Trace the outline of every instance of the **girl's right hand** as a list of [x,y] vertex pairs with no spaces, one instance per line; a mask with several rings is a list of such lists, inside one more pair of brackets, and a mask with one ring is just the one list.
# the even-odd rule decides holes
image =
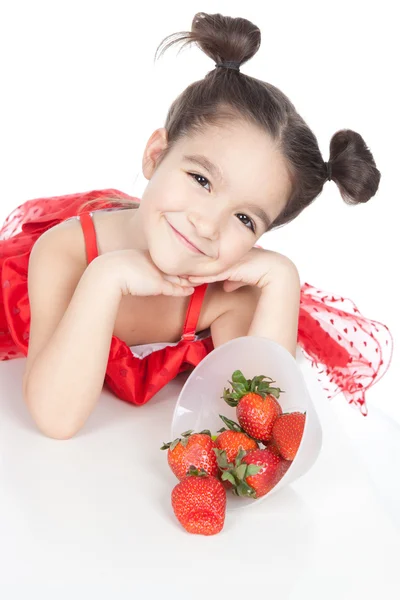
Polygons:
[[194,286],[185,279],[177,276],[169,276],[156,267],[151,258],[148,250],[127,249],[108,252],[95,258],[88,267],[99,271],[101,277],[105,278],[107,282],[119,287],[122,295],[145,296],[165,295],[170,296],[188,296],[194,292]]

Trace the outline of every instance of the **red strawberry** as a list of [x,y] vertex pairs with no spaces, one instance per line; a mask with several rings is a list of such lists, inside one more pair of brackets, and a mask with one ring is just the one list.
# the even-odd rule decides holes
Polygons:
[[280,464],[278,468],[275,484],[276,485],[285,474],[293,462],[288,460],[282,459]]
[[285,413],[279,416],[274,423],[272,433],[274,441],[279,450],[280,454],[286,459],[290,461],[294,460],[302,438],[305,424],[305,413],[297,412],[293,412],[291,413]]
[[270,441],[265,443],[265,447],[272,452],[278,456],[281,456],[278,448],[276,445],[275,441],[273,439]]
[[193,467],[190,467],[188,474],[184,479],[173,488],[171,495],[172,507],[177,518],[184,528],[190,533],[206,535],[212,535],[218,533],[222,530],[224,524],[226,508],[226,493],[222,484],[217,478],[210,476],[202,469],[199,471]]
[[[229,389],[224,389],[223,398],[230,406],[236,407],[236,412],[240,426],[252,437],[258,440],[265,442],[269,441],[272,436],[272,428],[276,418],[283,412],[277,399],[282,391],[280,388],[271,387],[272,379],[263,375],[257,376],[250,380],[246,380],[239,369],[233,373],[231,385],[234,391],[230,392]],[[269,381],[262,381],[266,379]]]
[[173,472],[179,480],[183,480],[186,476],[188,469],[192,465],[196,468],[205,470],[210,476],[218,476],[218,468],[216,456],[213,450],[216,446],[215,441],[212,441],[210,430],[203,430],[202,432],[192,434],[193,429],[181,434],[183,438],[177,438],[172,442],[164,443],[160,449],[164,450],[168,448],[168,464]]
[[228,427],[228,430],[224,428],[219,430],[220,434],[216,439],[216,445],[219,450],[225,450],[227,461],[230,462],[234,461],[240,448],[246,451],[258,449],[259,447],[257,441],[252,438],[241,429],[238,424],[222,415],[218,415]]
[[234,466],[231,462],[227,466],[223,456],[218,455],[218,463],[222,473],[222,481],[228,480],[233,486],[232,490],[236,495],[245,497],[260,498],[270,491],[284,474],[284,467],[282,467],[282,459],[268,449],[260,450],[251,451],[246,454],[240,450]]

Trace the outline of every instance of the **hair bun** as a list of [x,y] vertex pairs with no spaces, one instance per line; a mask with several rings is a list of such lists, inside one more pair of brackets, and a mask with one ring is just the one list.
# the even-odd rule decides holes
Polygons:
[[261,33],[259,28],[247,19],[230,17],[219,14],[209,14],[200,11],[193,17],[191,32],[184,32],[176,33],[166,37],[157,48],[156,57],[159,49],[163,46],[160,56],[174,43],[185,41],[182,47],[195,42],[215,63],[226,62],[235,62],[241,65],[254,56],[261,44]]
[[348,204],[366,203],[378,190],[381,175],[377,168],[372,154],[361,135],[354,131],[349,129],[345,129],[336,132],[333,136],[330,142],[330,159],[332,174],[332,178],[336,181],[343,199]]
[[259,48],[261,43],[261,33],[259,28],[247,19],[241,18],[234,18],[218,14],[209,14],[201,12],[196,14],[192,22],[192,32],[196,37],[197,43],[204,52],[216,62],[221,62],[230,61],[242,64],[246,62],[255,55]]

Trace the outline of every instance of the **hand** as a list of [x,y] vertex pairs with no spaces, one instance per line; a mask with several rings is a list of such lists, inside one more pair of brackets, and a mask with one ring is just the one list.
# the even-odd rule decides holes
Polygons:
[[170,296],[187,296],[193,294],[195,286],[182,277],[167,275],[156,266],[152,260],[149,252],[145,250],[126,249],[108,252],[97,257],[91,262],[87,269],[96,271],[96,276],[104,278],[108,285],[115,285],[119,288],[122,295],[145,296],[165,295]]
[[268,284],[276,269],[286,268],[290,267],[295,268],[294,264],[285,256],[276,252],[257,247],[254,247],[246,254],[234,265],[228,269],[218,274],[213,275],[195,276],[189,276],[188,280],[192,285],[220,281],[224,281],[223,288],[225,292],[231,292],[236,290],[243,286],[249,285],[256,286],[262,289]]

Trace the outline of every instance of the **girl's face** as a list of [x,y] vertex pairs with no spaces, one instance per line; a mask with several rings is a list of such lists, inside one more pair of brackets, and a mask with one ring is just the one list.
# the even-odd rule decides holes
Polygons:
[[[241,257],[249,251],[284,207],[291,193],[291,185],[286,165],[282,156],[268,136],[254,126],[240,122],[233,122],[225,127],[206,127],[203,133],[181,139],[157,167],[157,159],[167,143],[165,128],[156,130],[149,139],[143,157],[143,174],[149,182],[142,196],[140,205],[130,223],[130,235],[139,248],[148,249],[153,261],[159,269],[168,274],[191,275],[203,275],[202,265],[213,263],[212,274],[217,274],[237,263]],[[201,251],[196,253],[185,245],[175,230],[184,236]]]

